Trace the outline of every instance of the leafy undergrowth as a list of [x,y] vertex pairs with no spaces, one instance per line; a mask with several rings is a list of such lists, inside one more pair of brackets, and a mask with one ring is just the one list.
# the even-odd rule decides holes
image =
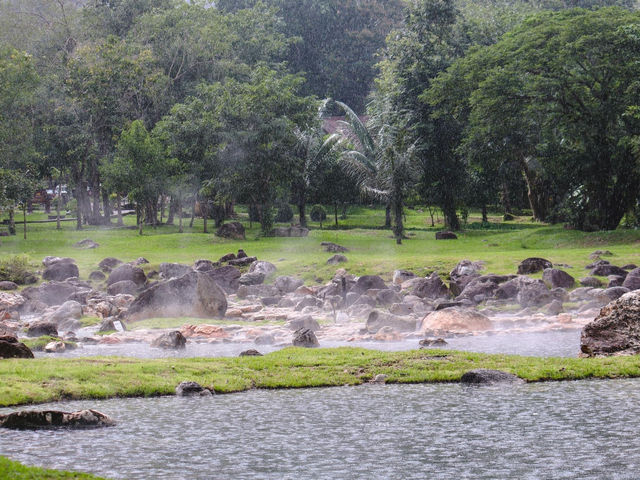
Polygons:
[[100,477],[82,473],[53,470],[27,466],[23,465],[18,462],[12,461],[4,457],[0,456],[0,480],[62,480],[66,479],[87,480],[100,480]]
[[497,369],[513,373],[528,381],[567,380],[599,378],[640,377],[640,361],[638,357],[582,358],[544,358],[434,350],[420,350],[404,352],[387,352],[345,347],[333,349],[315,349],[287,348],[261,357],[140,359],[112,357],[101,357],[66,359],[3,360],[0,364],[0,406],[4,406],[74,399],[168,395],[173,394],[175,386],[182,381],[195,381],[220,393],[230,393],[255,388],[290,388],[355,385],[369,381],[377,374],[387,374],[389,383],[455,382],[468,370],[479,368]]

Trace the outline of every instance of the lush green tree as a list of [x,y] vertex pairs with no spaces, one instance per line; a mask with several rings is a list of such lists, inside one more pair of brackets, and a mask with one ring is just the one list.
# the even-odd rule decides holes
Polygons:
[[[321,98],[336,98],[350,105],[358,112],[364,112],[366,101],[375,73],[376,52],[384,46],[385,37],[395,27],[400,25],[404,3],[400,0],[261,0],[266,4],[277,8],[284,21],[283,32],[289,37],[295,37],[300,40],[292,45],[287,57],[291,71],[304,73],[306,80],[302,93],[315,95]],[[226,11],[234,11],[256,5],[258,0],[221,0],[216,2],[217,7]]]
[[[635,204],[640,186],[637,156],[632,145],[640,126],[630,112],[639,104],[637,81],[640,67],[632,60],[638,47],[638,14],[617,8],[605,8],[596,11],[576,10],[540,14],[529,19],[493,46],[477,50],[450,68],[427,96],[442,107],[443,115],[466,126],[462,147],[467,154],[474,155],[477,163],[490,170],[510,161],[518,162],[527,181],[530,203],[536,217],[543,219],[549,217],[552,200],[564,200],[565,215],[576,227],[587,230],[616,228],[625,212]],[[460,102],[447,101],[444,97],[453,87],[464,93]]]
[[155,226],[157,222],[157,202],[160,195],[167,192],[168,187],[167,182],[179,168],[178,162],[174,159],[168,157],[161,143],[148,132],[142,121],[136,120],[127,128],[123,131],[117,143],[116,152],[113,162],[103,166],[102,172],[107,179],[107,184],[117,191],[126,191],[131,199],[137,203],[139,231],[142,235],[143,216],[146,210],[146,220]]

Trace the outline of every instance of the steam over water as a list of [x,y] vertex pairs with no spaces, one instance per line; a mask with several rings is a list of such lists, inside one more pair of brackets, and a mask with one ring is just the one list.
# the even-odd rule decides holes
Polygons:
[[[555,357],[574,357],[578,355],[580,342],[580,329],[561,331],[549,331],[541,333],[498,333],[494,335],[466,336],[447,339],[448,345],[444,348],[485,353],[518,354],[517,355]],[[255,345],[251,343],[201,343],[189,342],[185,350],[164,350],[150,347],[149,343],[127,343],[115,345],[87,345],[79,349],[67,351],[61,354],[36,353],[37,356],[83,357],[101,355],[126,356],[142,358],[235,356],[245,349],[255,348],[264,354],[281,348],[274,345]],[[321,341],[321,347],[349,346],[392,351],[408,350],[418,348],[418,338],[395,342],[375,342],[369,341],[355,342]]]
[[411,479],[637,479],[640,457],[636,434],[640,429],[640,380],[611,380],[513,385],[494,387],[466,387],[459,384],[421,385],[383,385],[321,389],[258,391],[206,398],[186,398],[120,399],[52,404],[37,408],[81,409],[95,407],[119,421],[115,428],[79,431],[4,431],[0,437],[0,453],[29,464],[86,471],[116,479],[363,479],[386,478]]

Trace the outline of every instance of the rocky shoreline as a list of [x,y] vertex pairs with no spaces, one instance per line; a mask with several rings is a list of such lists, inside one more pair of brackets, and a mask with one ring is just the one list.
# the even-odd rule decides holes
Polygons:
[[[127,263],[114,258],[102,259],[86,281],[78,278],[78,269],[72,258],[47,257],[43,260],[42,285],[24,288],[20,293],[0,291],[0,336],[15,337],[48,335],[61,338],[47,347],[46,351],[57,352],[82,343],[116,344],[130,342],[146,342],[161,348],[183,348],[186,342],[251,343],[257,345],[288,345],[317,346],[326,341],[364,341],[381,342],[413,340],[429,346],[434,339],[497,332],[511,333],[582,329],[599,315],[601,308],[640,287],[640,270],[634,265],[618,267],[599,257],[609,252],[594,252],[595,259],[589,266],[591,275],[578,280],[543,258],[529,258],[522,261],[514,275],[485,274],[483,262],[463,260],[447,275],[442,276],[435,272],[424,278],[403,270],[395,271],[390,282],[376,275],[355,276],[338,267],[330,283],[306,286],[301,279],[291,276],[278,276],[276,265],[249,256],[242,250],[226,255],[216,261],[201,259],[192,265],[161,263],[157,271],[145,271],[140,267],[148,262],[143,258]],[[138,320],[157,317],[186,317],[204,319],[196,324],[185,324],[177,331],[152,329],[128,331]],[[86,332],[81,321],[82,317],[98,317],[102,323],[90,331],[115,332],[105,335],[78,336],[76,332]],[[611,354],[630,347],[602,349],[583,347],[583,354]],[[335,244],[323,244],[327,252],[342,254],[347,249]],[[226,324],[207,324],[205,319],[222,319]],[[158,341],[158,337],[173,333],[172,341]],[[13,356],[1,353],[10,347],[0,345],[0,356]],[[528,276],[542,271],[542,280]],[[605,287],[599,278],[606,275],[609,282]]]

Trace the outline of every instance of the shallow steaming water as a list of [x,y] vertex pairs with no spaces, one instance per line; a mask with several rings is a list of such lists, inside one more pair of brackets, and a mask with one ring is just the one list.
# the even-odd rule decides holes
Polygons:
[[489,479],[638,479],[640,452],[637,437],[640,426],[640,380],[611,380],[473,387],[458,384],[390,385],[250,392],[206,398],[183,398],[121,399],[60,403],[37,407],[70,410],[95,407],[118,420],[117,427],[95,430],[73,431],[4,431],[0,436],[0,453],[28,464],[92,472],[112,478],[149,479]]
[[[467,336],[447,339],[448,345],[444,348],[486,353],[514,354],[532,356],[551,356],[574,357],[578,355],[580,342],[580,329],[562,331],[549,331],[541,333],[497,333],[493,335]],[[189,342],[185,350],[176,351],[153,348],[147,343],[129,343],[114,345],[87,345],[82,348],[58,354],[35,353],[39,356],[82,357],[101,355],[126,356],[142,358],[236,356],[243,350],[254,348],[265,354],[281,348],[273,345],[256,345],[249,343],[199,343]],[[321,347],[329,347],[348,346],[391,351],[409,350],[418,348],[418,339],[396,342],[353,342],[321,341]]]

